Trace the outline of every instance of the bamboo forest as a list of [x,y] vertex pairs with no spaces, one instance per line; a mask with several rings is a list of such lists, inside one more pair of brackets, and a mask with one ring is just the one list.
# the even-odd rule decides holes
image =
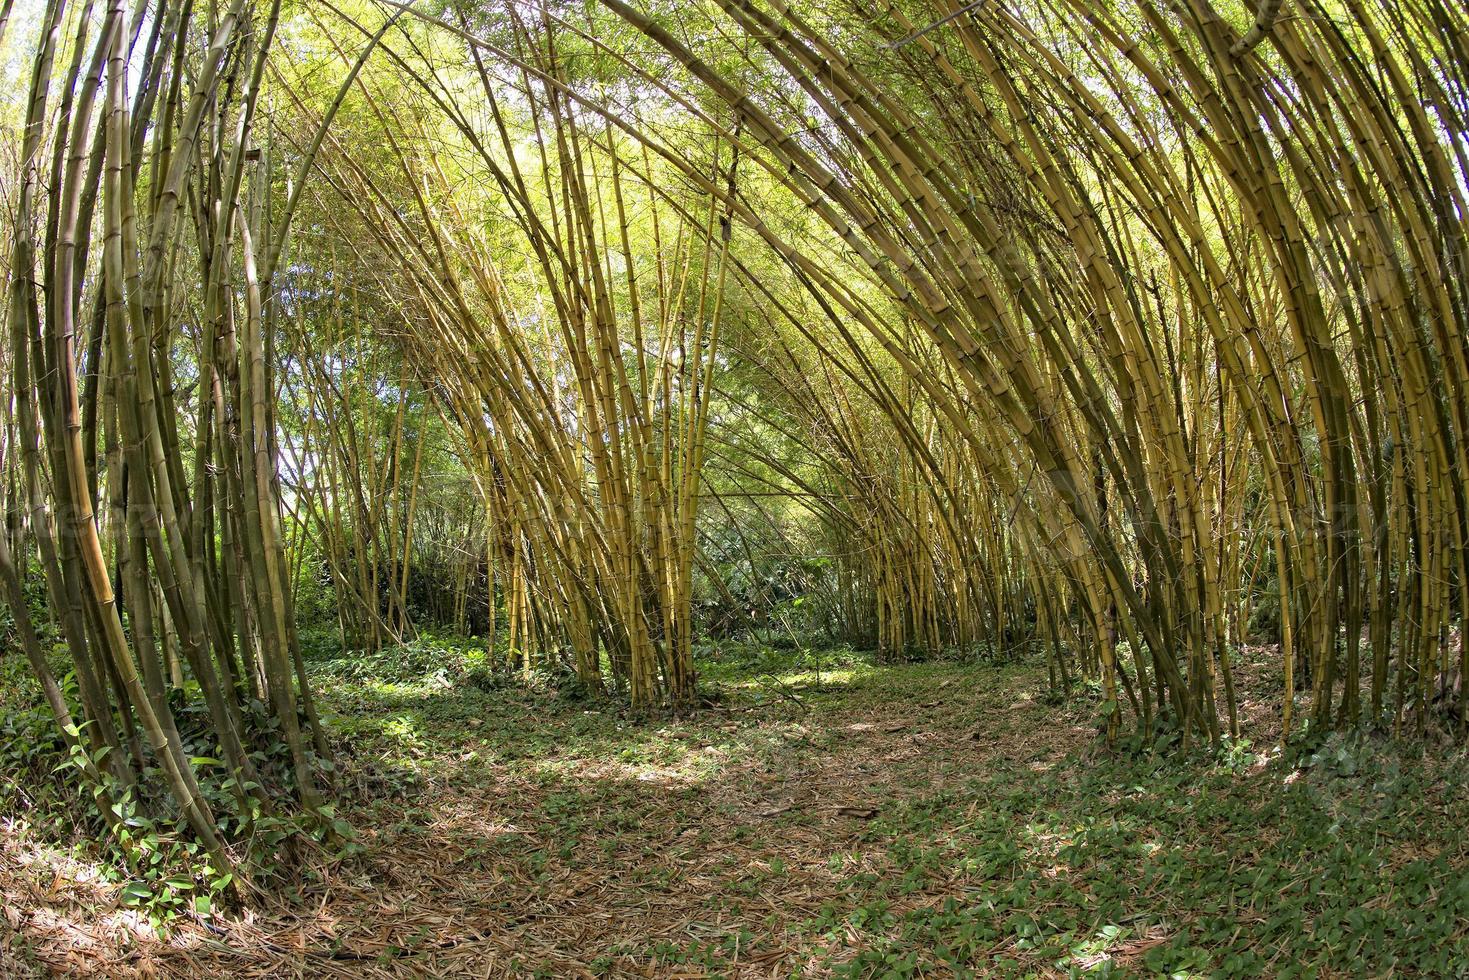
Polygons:
[[1469,967],[1469,10],[1458,0],[0,0],[0,977],[392,978],[1452,977]]

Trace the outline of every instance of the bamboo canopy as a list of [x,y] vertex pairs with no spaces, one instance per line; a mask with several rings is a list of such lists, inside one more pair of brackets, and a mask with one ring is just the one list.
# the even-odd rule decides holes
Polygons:
[[[809,592],[809,624],[896,658],[972,649],[1043,651],[1055,688],[1095,682],[1109,742],[1129,725],[1214,745],[1240,729],[1231,663],[1251,637],[1274,644],[1285,691],[1282,730],[1368,726],[1421,735],[1469,669],[1463,641],[1469,542],[1469,13],[1446,0],[865,2],[795,5],[779,0],[418,5],[45,0],[33,48],[7,208],[0,585],[31,665],[109,825],[122,834],[133,808],[175,813],[220,869],[252,823],[298,809],[330,827],[330,748],[311,696],[299,627],[316,595],[346,647],[374,651],[437,624],[483,636],[494,661],[523,674],[556,668],[639,711],[690,710],[698,699],[693,653],[721,607],[744,627],[767,627]],[[191,757],[178,718],[205,713],[219,758]],[[55,625],[68,657],[60,676],[41,640],[43,612]],[[787,581],[762,574],[795,552],[808,561]],[[1449,725],[1469,732],[1469,698],[1458,697]]]

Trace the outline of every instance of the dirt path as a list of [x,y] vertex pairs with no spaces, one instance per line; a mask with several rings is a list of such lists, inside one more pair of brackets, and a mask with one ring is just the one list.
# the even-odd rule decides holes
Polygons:
[[[366,853],[331,870],[320,883],[306,886],[300,906],[270,908],[219,924],[186,923],[166,944],[155,940],[124,911],[106,912],[107,894],[75,881],[48,855],[8,853],[5,875],[12,927],[26,940],[31,960],[53,968],[118,976],[634,976],[787,976],[822,952],[796,926],[844,899],[844,883],[857,871],[881,876],[888,839],[872,825],[879,812],[985,772],[997,758],[1047,767],[1091,735],[1074,714],[1040,701],[1043,678],[1030,672],[915,667],[893,670],[861,683],[781,693],[761,706],[734,705],[639,733],[659,746],[628,761],[552,750],[537,758],[483,761],[471,753],[494,738],[493,730],[431,760],[430,774],[397,798],[363,806],[349,816],[362,831]],[[946,894],[943,881],[911,897],[928,902]]]

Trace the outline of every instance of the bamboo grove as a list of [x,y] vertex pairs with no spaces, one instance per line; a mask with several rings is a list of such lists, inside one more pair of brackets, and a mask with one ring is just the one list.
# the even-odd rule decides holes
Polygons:
[[[313,707],[299,631],[321,619],[349,649],[376,649],[432,627],[479,635],[506,670],[558,669],[643,711],[695,704],[695,648],[724,631],[793,625],[896,656],[1037,650],[1058,689],[1095,681],[1106,735],[1171,725],[1185,746],[1239,734],[1232,659],[1243,644],[1272,644],[1284,686],[1282,727],[1469,728],[1464,627],[1469,549],[1469,15],[1447,0],[1212,3],[1208,0],[914,0],[866,2],[327,3],[46,0],[26,44],[28,84],[7,149],[1,580],[21,646],[108,822],[122,829],[131,806],[174,813],[223,868],[231,839],[215,810],[321,812],[329,795],[329,741]],[[219,759],[191,759],[175,715],[205,711]],[[9,3],[0,38],[17,45]],[[64,670],[41,637],[60,636]]]

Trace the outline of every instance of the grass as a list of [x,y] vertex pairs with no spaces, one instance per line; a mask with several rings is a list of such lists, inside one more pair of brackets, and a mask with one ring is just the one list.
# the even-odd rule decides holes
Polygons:
[[[48,908],[92,943],[86,961],[100,972],[211,975],[246,968],[265,975],[726,976],[1443,976],[1469,972],[1469,765],[1463,753],[1358,736],[1271,751],[1269,684],[1253,699],[1259,745],[1243,741],[1181,761],[1143,749],[1113,755],[1098,748],[1095,698],[1050,699],[1039,665],[950,662],[881,666],[852,651],[776,651],[729,645],[706,649],[700,675],[715,705],[686,717],[645,720],[547,678],[505,685],[472,647],[399,651],[374,663],[317,660],[314,680],[339,745],[344,815],[359,830],[361,850],[310,874],[296,895],[251,917],[184,926],[167,942],[106,933],[106,896],[52,891]],[[58,946],[31,897],[20,929],[40,961],[53,962]]]

